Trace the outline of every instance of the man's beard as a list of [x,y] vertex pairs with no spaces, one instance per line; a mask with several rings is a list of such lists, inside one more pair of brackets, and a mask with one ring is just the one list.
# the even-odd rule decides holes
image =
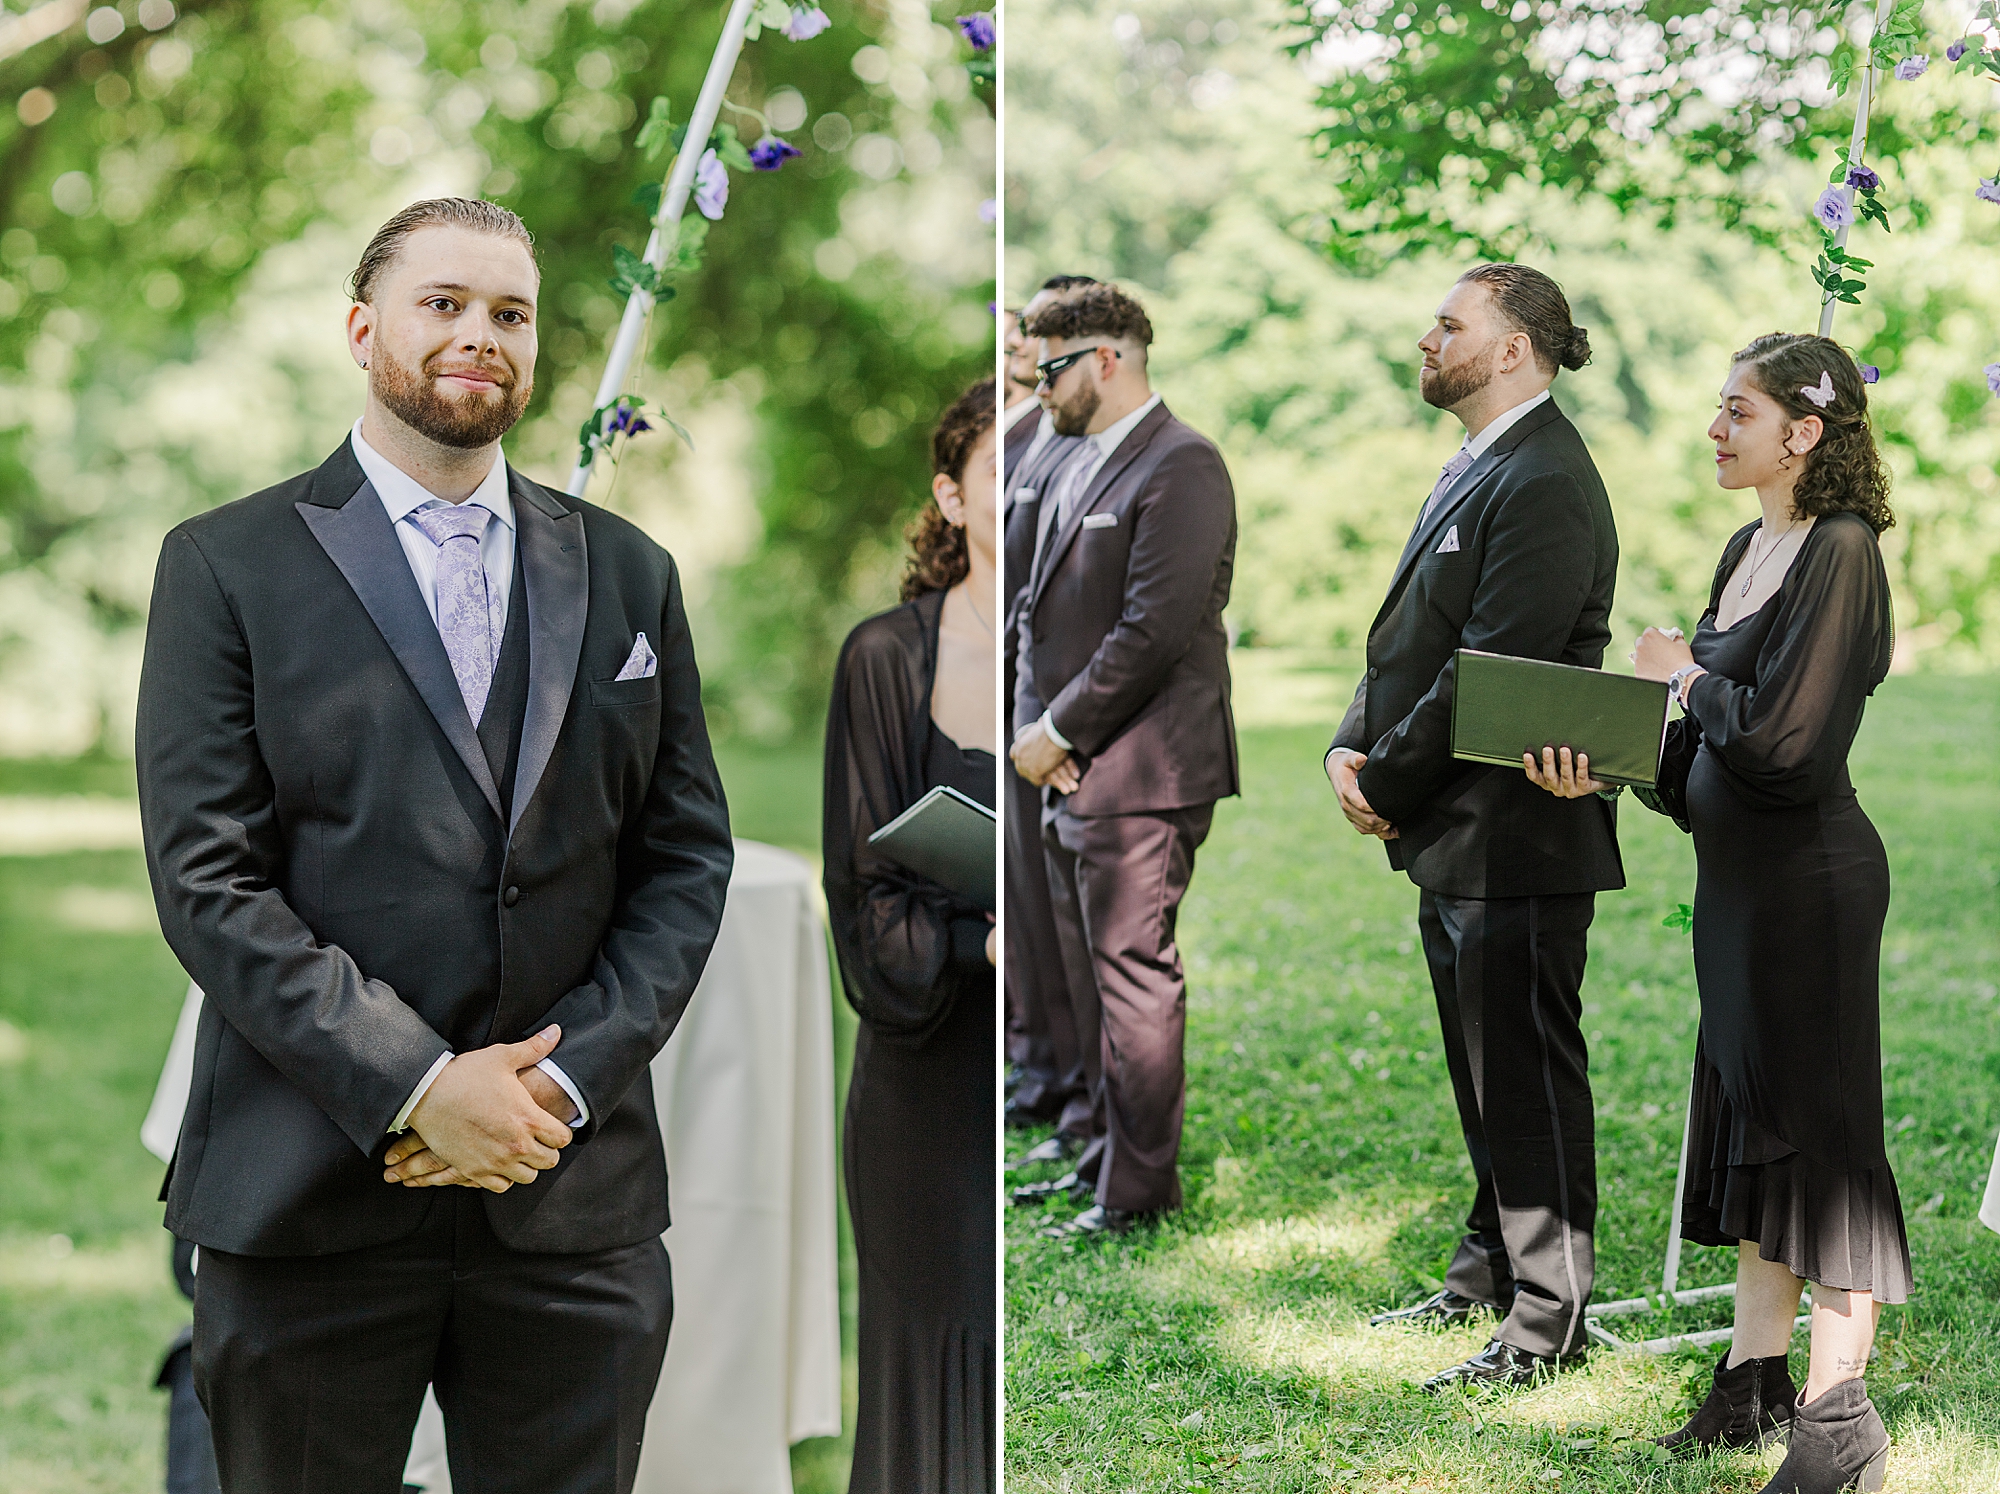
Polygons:
[[514,383],[503,370],[481,365],[480,372],[497,380],[502,398],[496,403],[476,394],[455,401],[436,389],[428,365],[422,374],[413,373],[394,356],[379,351],[371,369],[371,390],[391,413],[422,435],[442,445],[460,449],[476,449],[497,442],[519,419],[533,391],[532,372],[524,382]]
[[1087,382],[1067,401],[1054,404],[1048,407],[1054,431],[1058,435],[1066,437],[1085,435],[1101,403],[1101,396],[1097,385]]
[[[1448,410],[1482,391],[1491,381],[1493,374],[1491,361],[1484,350],[1478,356],[1466,360],[1455,368],[1420,371],[1420,391],[1424,400],[1433,407]],[[1427,379],[1422,376],[1426,371],[1432,375]]]

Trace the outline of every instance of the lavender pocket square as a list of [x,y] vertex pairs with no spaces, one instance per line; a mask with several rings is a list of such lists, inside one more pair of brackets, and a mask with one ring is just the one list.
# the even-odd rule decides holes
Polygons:
[[653,677],[657,672],[657,659],[649,645],[645,634],[641,632],[636,635],[631,652],[615,678],[619,681]]

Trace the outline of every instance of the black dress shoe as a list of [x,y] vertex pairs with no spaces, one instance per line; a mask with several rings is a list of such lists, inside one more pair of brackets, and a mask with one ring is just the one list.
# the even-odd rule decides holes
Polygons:
[[1006,1164],[1005,1171],[1016,1171],[1034,1165],[1066,1162],[1077,1156],[1083,1149],[1082,1139],[1068,1133],[1058,1132]]
[[1075,1239],[1125,1235],[1140,1223],[1158,1216],[1152,1213],[1129,1211],[1094,1204],[1069,1221],[1043,1229],[1040,1233],[1046,1237],[1057,1239]]
[[1094,1192],[1094,1184],[1080,1179],[1073,1170],[1056,1179],[1021,1185],[1010,1191],[1010,1201],[1016,1205],[1031,1205],[1044,1203],[1065,1196],[1077,1203],[1087,1202]]
[[1003,1114],[1005,1124],[1011,1129],[1029,1129],[1049,1124],[1059,1118],[1064,1108],[1061,1098],[1048,1094],[1038,1082],[1034,1087],[1036,1093],[1028,1100],[1018,1093],[1007,1101]]
[[1529,1386],[1565,1370],[1580,1367],[1587,1356],[1583,1350],[1560,1356],[1545,1356],[1522,1350],[1494,1338],[1483,1350],[1465,1361],[1429,1378],[1421,1387],[1428,1393],[1438,1393],[1455,1386],[1470,1387],[1485,1385],[1512,1387]]
[[1416,1305],[1371,1316],[1368,1324],[1376,1327],[1404,1323],[1427,1327],[1455,1326],[1468,1320],[1474,1312],[1497,1312],[1491,1305],[1459,1294],[1447,1288]]

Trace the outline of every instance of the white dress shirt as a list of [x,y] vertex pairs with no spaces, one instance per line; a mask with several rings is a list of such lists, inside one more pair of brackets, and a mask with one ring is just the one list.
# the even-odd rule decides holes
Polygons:
[[[449,503],[424,488],[366,442],[358,419],[350,435],[353,452],[387,513],[434,624],[437,620],[436,574],[440,549],[409,517],[417,511]],[[515,546],[514,517],[504,457],[497,455],[488,474],[466,501],[488,509],[498,522],[489,522],[479,544],[490,596],[499,598],[498,619],[503,632],[513,576]],[[439,1057],[402,1106],[388,1130],[393,1134],[407,1129],[409,1115],[454,1054],[448,1051]],[[588,1122],[589,1113],[578,1088],[551,1058],[537,1064],[563,1089],[577,1107],[576,1125]]]
[[[1162,401],[1156,391],[1137,408],[1102,431],[1085,436],[1083,444],[1062,470],[1054,492],[1055,503],[1044,501],[1038,521],[1036,554],[1039,560],[1051,524],[1063,524],[1103,466],[1142,420]],[[1072,751],[1072,744],[1055,729],[1049,709],[1045,710],[1038,723],[1051,742],[1065,751]]]
[[1545,388],[1534,396],[1497,416],[1475,436],[1469,436],[1462,442],[1462,447],[1475,462],[1509,429],[1551,398],[1550,391]]

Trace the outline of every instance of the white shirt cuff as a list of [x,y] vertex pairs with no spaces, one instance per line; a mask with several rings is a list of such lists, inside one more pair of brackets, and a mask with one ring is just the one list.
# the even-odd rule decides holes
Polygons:
[[411,1113],[445,1067],[455,1055],[449,1050],[439,1056],[406,1100],[388,1129],[388,1134],[398,1134],[406,1130]]
[[589,1122],[589,1113],[579,1089],[552,1059],[544,1059],[536,1065],[558,1084],[577,1107],[577,1115],[570,1125],[580,1126]]
[[1074,750],[1071,742],[1064,738],[1056,728],[1052,720],[1052,710],[1045,710],[1038,723],[1045,734],[1052,743],[1066,752]]

